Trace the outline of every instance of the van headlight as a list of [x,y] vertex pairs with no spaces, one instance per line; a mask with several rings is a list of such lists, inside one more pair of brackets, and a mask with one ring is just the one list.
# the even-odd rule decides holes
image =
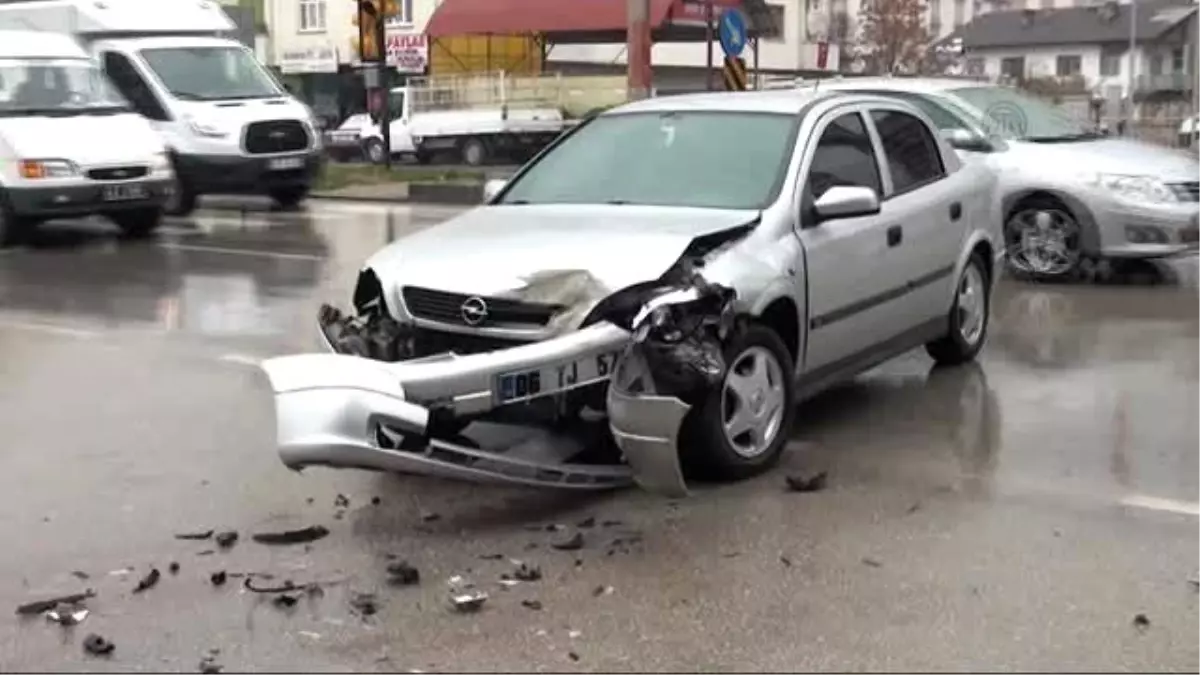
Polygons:
[[1092,176],[1090,181],[1091,185],[1124,201],[1137,203],[1150,204],[1173,203],[1178,201],[1173,191],[1160,180],[1151,176],[1110,174],[1099,173]]
[[70,161],[63,159],[28,159],[19,161],[19,171],[22,178],[27,179],[48,179],[73,177],[79,175],[78,168]]
[[198,136],[212,138],[221,138],[228,136],[228,132],[219,128],[213,122],[202,121],[192,117],[187,117],[186,120],[191,130]]

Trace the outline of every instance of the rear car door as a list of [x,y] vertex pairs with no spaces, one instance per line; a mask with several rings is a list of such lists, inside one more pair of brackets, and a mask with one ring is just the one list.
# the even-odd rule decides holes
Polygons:
[[889,337],[897,320],[897,294],[907,286],[900,267],[894,263],[893,246],[889,244],[888,225],[897,225],[881,214],[832,220],[817,224],[811,210],[813,202],[826,190],[836,185],[871,187],[881,197],[885,193],[880,163],[862,106],[840,107],[829,113],[813,127],[816,144],[810,143],[801,174],[800,238],[804,245],[808,288],[809,326],[804,368],[810,373],[825,366],[834,366]]
[[902,241],[891,253],[895,264],[900,266],[909,291],[900,299],[899,330],[903,331],[947,314],[956,261],[967,231],[967,192],[958,180],[953,180],[934,130],[923,120],[900,106],[892,107],[885,104],[872,104],[869,116],[881,148],[884,170],[887,177],[881,212],[902,228]]

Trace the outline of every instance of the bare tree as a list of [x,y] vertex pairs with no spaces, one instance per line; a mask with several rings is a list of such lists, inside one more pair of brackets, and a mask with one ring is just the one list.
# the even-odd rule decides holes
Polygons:
[[914,73],[920,71],[927,58],[929,44],[931,39],[925,20],[926,4],[921,0],[871,0],[865,3],[859,15],[860,32],[857,55],[862,61],[867,72],[878,73]]

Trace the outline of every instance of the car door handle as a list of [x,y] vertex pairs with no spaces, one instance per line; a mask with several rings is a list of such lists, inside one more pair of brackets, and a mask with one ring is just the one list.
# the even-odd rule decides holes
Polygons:
[[889,247],[894,247],[899,245],[902,241],[902,227],[899,225],[895,225],[887,228],[887,243]]
[[962,206],[960,202],[953,202],[949,208],[949,214],[952,221],[957,222],[961,218],[962,212]]

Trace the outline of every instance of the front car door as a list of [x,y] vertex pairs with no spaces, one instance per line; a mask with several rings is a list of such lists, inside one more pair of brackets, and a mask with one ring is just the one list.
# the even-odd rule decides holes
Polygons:
[[803,367],[809,374],[824,368],[836,368],[841,361],[852,358],[887,336],[897,322],[897,294],[907,287],[901,268],[893,262],[895,245],[889,245],[888,228],[900,225],[884,213],[815,223],[811,205],[827,189],[836,185],[871,187],[879,196],[886,194],[885,178],[863,105],[836,107],[815,124],[813,135],[819,141],[810,144],[801,165],[799,236],[804,245],[808,287],[808,338]]
[[958,167],[953,157],[944,157],[942,149],[929,125],[900,106],[880,103],[872,105],[868,116],[878,138],[887,185],[882,200],[882,215],[902,226],[902,243],[891,251],[892,262],[901,266],[909,292],[899,299],[898,329],[904,331],[946,314],[958,255],[967,233],[968,205],[963,203],[969,186],[962,185],[963,174],[952,175],[950,170]]

